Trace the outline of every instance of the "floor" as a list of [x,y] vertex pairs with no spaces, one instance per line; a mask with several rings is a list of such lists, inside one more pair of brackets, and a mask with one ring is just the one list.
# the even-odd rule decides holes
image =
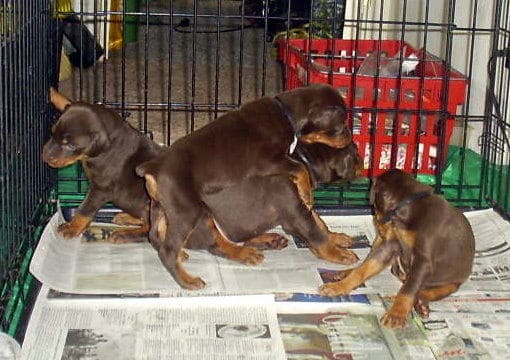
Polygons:
[[[272,44],[264,41],[264,28],[250,28],[248,21],[241,37],[241,30],[227,31],[241,28],[241,19],[227,17],[240,14],[240,1],[224,0],[221,4],[221,29],[226,31],[221,33],[218,47],[215,17],[197,18],[197,31],[213,31],[213,33],[196,33],[194,64],[193,62],[193,33],[169,32],[169,18],[155,15],[149,17],[150,25],[140,24],[138,30],[138,40],[125,45],[125,102],[139,105],[130,108],[128,121],[141,129],[145,121],[143,109],[146,90],[148,103],[168,104],[168,93],[172,102],[187,104],[212,104],[217,103],[236,105],[267,95],[273,95],[282,90],[282,67],[271,55]],[[108,59],[92,68],[81,71],[74,67],[72,77],[60,83],[60,90],[71,98],[93,101],[96,90],[96,100],[121,103],[122,95],[122,50],[111,51]],[[169,113],[158,106],[149,106],[147,117],[147,128],[152,131],[156,141],[165,143],[169,138],[171,142],[189,132],[193,121],[195,129],[214,119],[215,111],[200,111],[199,105],[193,118],[192,114],[176,107]],[[184,14],[174,17],[174,25],[186,17],[193,24],[193,0],[176,0],[174,4],[174,14]],[[216,0],[197,1],[197,13],[201,15],[216,15],[218,11]],[[150,13],[168,12],[168,1],[150,1]],[[195,67],[195,84],[194,97],[192,87],[193,67]],[[179,28],[185,31],[192,31],[192,26]],[[216,74],[218,78],[218,87],[216,91]],[[146,9],[143,2],[140,10]],[[147,73],[147,88],[144,80]],[[80,95],[80,81],[83,89]],[[216,51],[219,59],[217,64]]]

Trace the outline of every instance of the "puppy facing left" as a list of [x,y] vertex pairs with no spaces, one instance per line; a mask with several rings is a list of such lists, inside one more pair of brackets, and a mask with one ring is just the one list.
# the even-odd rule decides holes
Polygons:
[[77,102],[64,104],[66,101],[54,102],[55,92],[50,95],[57,109],[66,108],[52,128],[52,137],[43,147],[42,159],[52,167],[61,168],[80,161],[89,181],[89,190],[84,200],[69,223],[62,224],[59,228],[59,233],[65,238],[72,238],[78,236],[88,227],[97,211],[107,202],[111,202],[123,211],[114,218],[115,223],[125,225],[139,225],[138,228],[114,232],[109,240],[113,242],[145,241],[149,227],[149,198],[145,189],[144,180],[136,175],[135,170],[136,166],[155,157],[162,150],[159,146],[133,128],[115,112],[103,106]]

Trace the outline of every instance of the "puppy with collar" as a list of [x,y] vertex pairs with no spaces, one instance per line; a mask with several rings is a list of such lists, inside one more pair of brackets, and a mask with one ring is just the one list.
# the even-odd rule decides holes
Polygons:
[[[153,202],[160,204],[169,231],[155,233],[166,237],[157,241],[158,253],[163,264],[181,286],[192,290],[205,286],[202,280],[187,273],[180,262],[179,254],[185,246],[194,228],[205,218],[209,217],[209,229],[221,235],[214,227],[212,211],[207,205],[207,197],[251,178],[270,176],[284,176],[295,185],[296,190],[305,206],[300,209],[302,218],[307,220],[302,225],[322,222],[311,208],[312,198],[312,187],[306,166],[290,157],[289,150],[296,139],[309,143],[320,143],[337,148],[348,147],[352,139],[346,123],[346,110],[344,102],[337,90],[328,85],[316,85],[283,92],[274,98],[266,97],[243,105],[239,110],[229,112],[206,126],[178,140],[156,158],[138,167],[136,172],[145,178],[147,190]],[[327,237],[311,238],[311,246],[317,256],[331,261],[352,263],[352,257],[344,255],[347,251],[344,247],[352,242],[351,238],[344,234],[329,233]],[[262,259],[260,252],[254,251],[250,254],[230,241],[225,241],[233,258],[240,251],[245,263],[259,263]]]
[[400,328],[405,326],[409,313],[414,308],[423,317],[427,317],[429,312],[428,304],[448,296],[456,291],[468,278],[471,273],[475,249],[475,241],[470,224],[461,211],[450,204],[442,197],[433,193],[432,188],[417,181],[410,175],[394,168],[377,177],[371,189],[371,201],[375,210],[374,221],[378,233],[369,254],[359,267],[349,270],[339,272],[336,277],[339,281],[320,286],[320,293],[329,296],[347,295],[368,279],[376,275],[390,265],[393,273],[404,283],[395,298],[392,306],[381,319],[382,324],[391,328]]

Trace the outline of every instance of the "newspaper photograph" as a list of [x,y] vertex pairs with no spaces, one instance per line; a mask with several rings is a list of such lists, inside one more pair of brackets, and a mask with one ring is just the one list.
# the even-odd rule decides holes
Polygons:
[[48,287],[43,286],[26,333],[22,351],[25,359],[41,360],[58,359],[64,360],[77,359],[109,360],[116,359],[140,360],[145,359],[173,359],[178,360],[201,359],[238,359],[269,360],[286,359],[278,327],[273,297],[269,295],[260,295],[237,297],[230,297],[146,299],[56,300],[47,300]]
[[330,312],[318,314],[278,314],[280,330],[287,355],[287,359],[344,359],[357,358],[362,354],[368,358],[387,359],[394,359],[378,324],[378,319],[376,315],[351,315],[347,313]]

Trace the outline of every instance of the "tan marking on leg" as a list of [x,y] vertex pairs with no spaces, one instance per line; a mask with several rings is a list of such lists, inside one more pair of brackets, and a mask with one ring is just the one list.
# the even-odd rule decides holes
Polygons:
[[311,184],[310,176],[308,172],[303,165],[299,171],[291,174],[291,179],[296,185],[298,192],[299,196],[305,205],[310,209],[312,208],[313,204],[313,188]]
[[204,287],[206,283],[199,277],[193,276],[186,271],[183,266],[181,262],[181,257],[179,252],[179,256],[177,260],[176,269],[177,275],[180,279],[180,285],[187,289],[192,290],[196,290],[200,289]]
[[157,184],[155,179],[153,175],[149,174],[145,174],[144,176],[146,181],[145,186],[148,193],[150,197],[154,200],[159,201],[158,194]]
[[143,223],[142,219],[138,218],[135,217],[127,213],[123,212],[116,214],[113,219],[112,222],[117,225],[128,225],[141,226]]
[[413,296],[401,294],[398,294],[395,299],[393,304],[389,310],[385,313],[381,319],[381,324],[387,327],[392,328],[403,328],[406,324],[408,315],[413,307],[415,300]]
[[457,291],[460,285],[458,284],[447,284],[435,287],[421,290],[419,291],[418,296],[419,298],[428,302],[437,301],[442,299]]
[[86,228],[90,225],[92,219],[91,217],[83,216],[78,213],[72,218],[71,222],[62,224],[58,227],[58,231],[61,236],[67,239],[73,238],[78,236],[82,234]]
[[262,262],[264,258],[263,254],[260,250],[253,247],[248,246],[244,246],[234,243],[223,236],[216,227],[213,220],[209,218],[207,220],[207,224],[210,230],[212,231],[215,238],[215,244],[218,250],[223,254],[229,259],[237,261],[245,264],[252,265],[258,264]]
[[189,256],[187,252],[183,250],[182,249],[179,253],[178,257],[179,261],[183,262],[189,259]]

